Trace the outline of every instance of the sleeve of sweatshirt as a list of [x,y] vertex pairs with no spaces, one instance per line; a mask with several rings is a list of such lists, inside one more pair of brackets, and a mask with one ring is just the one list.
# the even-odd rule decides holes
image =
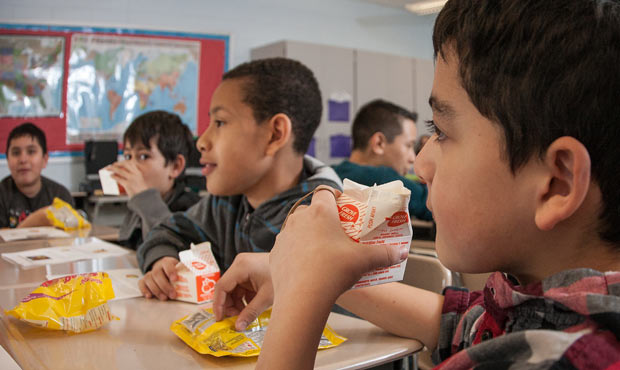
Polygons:
[[188,249],[191,243],[200,243],[205,241],[209,241],[214,244],[216,240],[216,232],[215,217],[213,217],[213,202],[214,198],[211,196],[206,196],[185,212],[181,212],[173,213],[169,218],[153,227],[137,250],[137,257],[139,266],[144,273],[150,270],[153,264],[158,260],[166,256],[170,256],[179,259],[178,255],[180,251]]
[[141,192],[132,197],[127,204],[128,208],[139,216],[141,221],[142,237],[145,241],[148,234],[154,226],[170,218],[172,214],[167,205],[163,200],[158,190],[153,188]]

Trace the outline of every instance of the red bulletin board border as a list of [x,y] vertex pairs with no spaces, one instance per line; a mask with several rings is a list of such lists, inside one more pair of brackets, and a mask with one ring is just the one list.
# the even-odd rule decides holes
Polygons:
[[0,118],[0,158],[5,158],[6,148],[6,140],[11,130],[16,126],[27,121],[32,122],[41,128],[46,134],[48,150],[51,156],[79,156],[83,155],[84,144],[66,144],[66,122],[67,86],[71,45],[71,35],[78,33],[86,33],[124,37],[163,38],[177,40],[186,40],[199,41],[201,45],[201,50],[199,72],[199,99],[197,107],[197,130],[200,134],[209,125],[208,113],[212,94],[221,80],[222,74],[228,70],[230,37],[226,35],[220,35],[128,29],[34,25],[24,25],[0,24],[0,35],[27,35],[64,37],[65,41],[64,66],[62,86],[61,117],[20,117]]

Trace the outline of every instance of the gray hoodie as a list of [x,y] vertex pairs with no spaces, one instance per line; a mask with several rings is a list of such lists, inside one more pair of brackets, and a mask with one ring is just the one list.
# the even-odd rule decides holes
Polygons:
[[211,195],[204,197],[196,204],[183,213],[177,212],[164,222],[153,228],[137,251],[138,263],[143,272],[149,271],[156,261],[166,256],[178,258],[178,252],[188,249],[191,243],[211,242],[213,252],[222,272],[229,268],[238,252],[269,252],[273,246],[275,239],[288,212],[295,202],[319,185],[326,185],[342,190],[342,182],[332,168],[309,156],[305,156],[301,178],[296,186],[262,203],[256,210],[249,204],[246,197],[241,195],[223,197]]

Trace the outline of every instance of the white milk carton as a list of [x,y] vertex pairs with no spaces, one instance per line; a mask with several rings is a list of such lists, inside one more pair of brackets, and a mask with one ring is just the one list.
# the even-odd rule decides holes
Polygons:
[[[344,178],[344,191],[337,201],[338,210],[341,224],[347,235],[353,240],[361,244],[372,245],[397,245],[408,249],[412,239],[412,230],[408,208],[410,196],[410,190],[404,187],[401,181],[395,181],[377,186],[369,187]],[[376,285],[389,282],[402,280],[406,265],[406,260],[401,263],[365,274],[353,287],[354,288]]]
[[213,297],[215,283],[219,280],[220,274],[220,270],[214,258],[209,241],[196,245],[192,244],[189,250],[179,252],[180,261],[176,266],[178,278],[173,284],[177,294],[177,300],[185,301],[195,303],[203,303],[212,299]]
[[109,170],[104,168],[99,170],[99,176],[102,187],[102,190],[105,195],[117,195],[126,194],[125,189],[117,181],[112,178],[112,172]]

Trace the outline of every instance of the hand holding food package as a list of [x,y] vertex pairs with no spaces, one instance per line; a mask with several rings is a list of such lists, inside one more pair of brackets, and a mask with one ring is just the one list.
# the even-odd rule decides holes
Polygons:
[[[370,187],[345,179],[343,192],[337,200],[338,211],[341,224],[347,235],[356,242],[367,245],[394,245],[409,249],[412,237],[412,229],[410,221],[408,207],[410,195],[410,190],[404,187],[403,183],[399,180],[388,183]],[[364,275],[353,287],[357,288],[402,280],[406,265],[406,260],[398,264],[385,268],[378,269]]]
[[47,208],[46,213],[48,219],[52,224],[53,226],[67,231],[91,227],[90,223],[78,212],[70,206],[71,205],[59,198],[54,198],[53,203]]

